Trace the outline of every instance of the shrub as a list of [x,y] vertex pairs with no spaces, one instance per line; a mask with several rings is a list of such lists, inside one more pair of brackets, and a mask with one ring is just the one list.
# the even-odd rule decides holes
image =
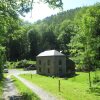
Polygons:
[[94,77],[93,82],[94,83],[100,82],[100,77],[99,76],[95,76],[97,77]]

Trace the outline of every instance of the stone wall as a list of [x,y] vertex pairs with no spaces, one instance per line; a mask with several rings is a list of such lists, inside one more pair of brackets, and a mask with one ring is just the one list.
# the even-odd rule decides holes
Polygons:
[[66,73],[66,60],[65,56],[48,56],[44,57],[45,56],[41,57],[37,57],[37,65],[36,63],[37,67],[37,73],[40,74],[50,76],[64,76]]

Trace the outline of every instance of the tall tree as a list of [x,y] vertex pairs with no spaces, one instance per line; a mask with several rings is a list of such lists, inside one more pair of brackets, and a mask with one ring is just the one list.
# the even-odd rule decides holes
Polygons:
[[30,54],[29,55],[31,59],[35,59],[38,53],[39,53],[39,48],[38,50],[39,46],[39,42],[40,38],[38,33],[35,29],[31,29],[28,33],[28,37],[30,44]]
[[69,53],[69,48],[68,44],[70,43],[71,37],[73,35],[74,29],[74,25],[72,21],[68,20],[64,20],[60,25],[60,35],[58,37],[60,47],[60,51],[61,50],[66,54],[68,55]]
[[[6,45],[4,45],[6,40],[7,41],[9,42],[9,39],[7,39],[9,35],[9,34],[13,33],[14,29],[13,24],[12,26],[12,22],[16,23],[19,17],[19,13],[20,15],[24,15],[24,13],[26,13],[30,11],[33,7],[34,0],[0,0],[0,46],[1,44],[0,48],[1,48]],[[61,7],[62,5],[62,0],[55,0],[57,1],[49,0],[43,0],[43,2],[48,3],[54,7],[54,6],[57,7]],[[2,66],[0,66],[0,70],[2,70]],[[0,49],[0,52],[2,52],[2,49]],[[2,62],[2,60],[0,57],[0,61]]]
[[53,31],[49,30],[48,31],[43,33],[42,36],[42,40],[43,50],[57,49],[58,47],[58,45],[56,37]]
[[98,65],[95,63],[99,63],[99,61],[100,57],[99,59],[100,54],[99,50],[100,46],[100,34],[99,36],[100,26],[99,28],[100,18],[99,20],[100,16],[100,5],[94,5],[96,6],[92,6],[87,9],[86,8],[86,13],[83,14],[81,18],[81,19],[78,20],[76,19],[78,21],[77,25],[78,29],[77,33],[72,38],[70,45],[71,47],[71,52],[73,60],[76,61],[77,64],[81,66],[82,66],[84,67],[81,67],[89,70],[91,69],[96,65],[94,64]]

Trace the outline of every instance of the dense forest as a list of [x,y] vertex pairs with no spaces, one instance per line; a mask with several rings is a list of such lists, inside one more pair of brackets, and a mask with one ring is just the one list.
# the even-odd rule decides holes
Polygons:
[[[19,17],[19,16],[23,16],[27,13],[31,11],[32,11],[33,8],[35,3],[34,0],[15,0],[17,1],[13,0],[0,0],[0,80],[2,79],[3,75],[2,73],[3,71],[4,66],[7,60],[9,61],[19,59],[23,59],[23,57],[25,57],[28,52],[29,46],[27,49],[27,45],[29,45],[27,39],[27,32],[30,30],[29,25],[25,25],[24,22],[21,21]],[[40,2],[43,2],[49,4],[49,6],[53,7],[53,8],[57,7],[58,8],[62,8],[63,5],[62,0],[54,0],[56,1],[50,0],[40,0]],[[11,53],[11,48],[13,48],[13,52],[15,53]],[[14,55],[14,57],[11,56]]]
[[[19,16],[15,11],[15,9],[18,10],[18,8],[14,5],[13,0],[12,1],[11,5],[16,7],[13,9],[8,4],[7,8],[3,1],[0,1],[0,70],[2,73],[2,66],[4,65],[5,61],[16,61],[26,59],[36,60],[36,55],[45,50],[55,49],[59,51],[62,51],[66,56],[74,61],[76,65],[78,70],[89,69],[94,70],[95,68],[99,68],[100,62],[100,3],[98,3],[92,6],[85,7],[73,9],[67,11],[61,12],[56,15],[53,15],[42,20],[37,21],[33,24],[26,22],[25,22],[19,18]],[[19,11],[18,12],[22,15],[23,15],[23,11],[24,9],[26,13],[31,7],[26,9],[25,10],[22,6],[23,9],[19,9]]]

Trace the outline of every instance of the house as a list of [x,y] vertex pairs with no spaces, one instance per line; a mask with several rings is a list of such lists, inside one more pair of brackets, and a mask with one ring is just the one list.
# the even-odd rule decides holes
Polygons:
[[67,76],[74,76],[75,74],[75,69],[76,65],[75,67],[75,61],[74,63],[71,59],[67,58],[66,59],[66,72]]
[[65,55],[61,53],[56,50],[47,50],[49,51],[45,51],[39,54],[39,56],[38,54],[36,58],[37,62],[37,73],[40,74],[48,76],[65,76],[66,74],[66,56]]

